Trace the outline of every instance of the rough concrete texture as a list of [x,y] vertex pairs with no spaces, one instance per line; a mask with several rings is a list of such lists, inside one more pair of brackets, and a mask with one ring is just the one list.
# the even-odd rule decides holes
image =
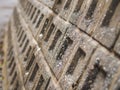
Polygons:
[[119,13],[120,5],[120,0],[19,0],[19,4],[14,10],[12,18],[11,18],[8,26],[8,30],[5,35],[6,37],[6,46],[5,55],[6,59],[5,60],[7,64],[3,64],[6,66],[6,78],[8,78],[8,83],[3,85],[11,90],[120,90],[119,84],[120,76],[120,36],[120,11]]

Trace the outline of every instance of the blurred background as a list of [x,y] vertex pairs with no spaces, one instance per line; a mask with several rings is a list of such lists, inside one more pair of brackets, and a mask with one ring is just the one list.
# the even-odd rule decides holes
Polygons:
[[[16,5],[17,5],[18,1],[16,0],[0,0],[0,90],[3,90],[2,87],[3,82],[1,82],[5,79],[4,78],[2,75],[2,66],[4,58],[3,60],[4,53],[4,49],[3,51],[4,48],[4,44],[3,46],[4,40],[4,32],[6,31],[5,27],[6,29],[7,24],[10,19],[10,18],[12,15],[13,10]],[[7,83],[6,81],[5,83]]]
[[12,14],[13,9],[17,4],[18,1],[16,0],[0,0],[0,29],[2,29],[6,24],[9,20]]

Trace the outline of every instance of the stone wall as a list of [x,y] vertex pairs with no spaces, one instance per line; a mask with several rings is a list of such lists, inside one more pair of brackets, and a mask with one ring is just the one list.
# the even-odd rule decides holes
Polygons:
[[8,28],[8,32],[6,32],[6,41],[7,49],[6,47],[7,66],[8,88],[11,90],[120,90],[119,82],[120,83],[120,39],[120,0],[20,0],[19,4],[14,10],[13,16],[10,21]]

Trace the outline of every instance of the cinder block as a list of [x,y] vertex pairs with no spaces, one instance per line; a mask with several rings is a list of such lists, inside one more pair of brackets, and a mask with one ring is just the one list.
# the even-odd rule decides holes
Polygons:
[[51,79],[47,88],[45,89],[48,90],[61,90],[52,79]]
[[[92,29],[96,26],[97,22],[102,18],[100,18],[101,14],[101,12],[104,8],[106,2],[103,0],[91,0],[88,2],[87,0],[85,1],[84,2],[82,6],[80,12],[81,10],[81,12],[78,23],[78,27],[89,34],[91,33],[90,30],[94,30]],[[91,27],[90,29],[90,25],[92,25]]]
[[[68,59],[69,63],[68,61],[63,71],[63,74],[61,76],[60,80],[59,80],[63,90],[70,90],[74,89],[73,85],[74,85],[82,74],[83,74],[84,70],[87,66],[92,55],[94,51],[97,47],[97,41],[96,43],[93,39],[86,35],[82,33],[81,33],[79,38],[77,38],[77,40],[78,44],[75,46],[70,55],[68,55],[69,58]],[[79,35],[75,34],[73,35],[77,36]],[[56,72],[57,70],[55,66]],[[75,33],[75,30],[74,31]]]
[[[29,54],[27,59],[24,61],[26,61],[24,75],[24,83],[26,87],[27,88],[31,88],[27,86],[30,84],[31,84],[33,88],[34,84],[35,80],[36,82],[36,78],[39,72],[41,71],[42,63],[39,63],[41,58],[40,59],[40,55],[38,53],[39,49],[37,45],[36,47],[32,49],[31,53]],[[33,78],[31,81],[30,78]]]
[[[93,37],[103,45],[108,48],[111,49],[113,46],[118,35],[120,30],[119,29],[119,25],[118,23],[120,19],[119,15],[120,17],[119,7],[120,9],[119,0],[111,1],[113,0],[111,0],[108,5],[108,7],[107,5],[102,15],[102,18],[98,24],[99,24],[96,28],[94,32],[93,33]],[[108,16],[110,17],[107,17]]]
[[37,79],[37,76],[39,72],[39,68],[40,69],[38,64],[36,63],[35,62],[34,67],[33,65],[31,72],[30,70],[31,74],[30,72],[27,80],[27,81],[25,85],[26,89],[30,90],[34,90],[32,89]]
[[85,3],[84,4],[85,0],[77,0],[73,11],[70,17],[69,21],[74,24],[77,25],[77,24],[79,20],[78,18],[83,14],[81,13],[83,13],[81,9],[84,5]]
[[25,11],[22,12],[25,13],[26,11],[26,15],[29,16],[31,11],[32,11],[33,7],[32,3],[30,1],[29,4],[30,4],[28,8],[27,7]]
[[[35,52],[36,58],[36,62],[35,60],[36,63],[33,68],[32,70],[32,74],[30,73],[29,77],[25,86],[26,86],[26,89],[33,90],[39,90],[37,89],[45,90],[43,89],[47,90],[49,84],[52,79],[53,81],[52,77],[54,76],[51,76],[50,72],[50,68],[49,70],[48,66],[46,66],[44,57],[42,53],[39,49],[39,47],[36,48],[36,54]],[[36,64],[40,67],[37,69],[35,69],[35,66]],[[30,80],[31,77],[32,75],[33,81],[32,82],[30,81],[31,79]],[[36,70],[36,74],[35,72]]]
[[120,86],[119,88],[120,81],[119,83],[120,78],[120,74],[118,69],[118,72],[114,77],[110,85],[109,90],[119,90]]
[[12,69],[14,62],[16,65],[15,61],[15,57],[13,55],[9,61],[8,60],[8,64],[7,68],[11,70],[11,67]]
[[49,7],[52,8],[56,0],[38,0],[44,3],[42,4],[44,4]]
[[26,7],[27,9],[29,5],[28,0],[19,0],[21,5],[22,5],[25,11]]
[[20,90],[23,89],[22,82],[21,84],[20,77],[19,73],[18,72],[17,75],[16,79],[15,79],[13,84],[12,85],[12,90],[16,89]]
[[[45,34],[53,19],[54,15],[54,14],[49,8],[45,8],[41,10],[41,16],[43,16],[43,18],[37,30],[36,29],[36,34],[35,35],[36,39],[38,42],[39,44],[41,42]],[[38,22],[35,24],[39,24],[39,19]]]
[[54,72],[56,77],[57,77],[58,80],[63,72],[64,68],[67,62],[68,63],[69,62],[69,58],[72,53],[73,52],[74,52],[75,47],[78,45],[79,39],[81,35],[80,31],[76,28],[74,26],[70,26],[67,31],[66,36],[65,34],[64,38],[61,43],[59,47],[56,52],[55,56],[53,60],[54,60],[53,69]]
[[53,11],[58,14],[62,11],[63,8],[66,1],[67,0],[56,0],[53,7]]
[[[41,29],[41,23],[44,17],[44,14],[42,14],[42,10],[45,8],[41,3],[33,2],[35,1],[31,2],[34,7],[35,5],[36,9],[36,13],[33,12],[32,15],[33,13],[33,17],[30,21],[28,18],[28,24],[31,29],[32,32],[35,37],[36,37],[38,30]],[[26,15],[26,17],[27,17],[27,16]]]
[[[13,16],[8,25],[7,40],[7,65],[6,63],[8,82],[8,86],[10,90],[18,90],[16,89],[23,90],[24,88],[27,90],[87,90],[102,90],[111,89],[109,90],[119,89],[119,74],[120,76],[119,69],[119,63],[120,65],[119,57],[120,53],[119,52],[119,46],[120,38],[119,34],[120,22],[119,24],[120,16],[119,8],[120,8],[119,0],[20,0],[20,5],[14,9]],[[105,49],[107,46],[107,50]],[[109,50],[113,50],[112,52]]]
[[32,44],[27,47],[25,52],[21,54],[20,59],[21,57],[22,66],[24,66],[20,68],[22,68],[22,70],[24,77],[24,82],[25,82],[31,69],[33,66],[36,60],[35,51],[36,53],[35,49],[35,45],[33,44]]
[[15,71],[12,76],[10,80],[10,83],[8,84],[13,85],[14,84],[16,79],[18,78],[18,74],[17,71]]
[[[69,27],[69,23],[68,23],[57,17],[55,18],[54,19],[51,24],[47,31],[45,36],[43,40],[44,40],[42,43],[41,47],[42,47],[44,53],[47,60],[48,64],[52,67],[55,60],[54,61],[54,57],[56,53],[56,51],[58,48],[63,39],[68,27]],[[59,38],[58,39],[58,40],[55,39]],[[57,37],[56,35],[57,33]]]
[[27,15],[31,7],[31,3],[28,1],[26,1],[26,5],[22,5],[24,9],[24,10],[26,13]]
[[17,79],[16,81],[13,89],[16,90],[21,90],[22,88],[22,86],[21,86],[19,81]]
[[74,9],[77,2],[77,0],[67,0],[65,3],[64,7],[60,13],[60,15],[63,19],[68,20],[69,20],[70,17]]
[[38,57],[37,62],[41,67],[41,68],[38,73],[36,81],[36,83],[34,83],[34,87],[33,90],[38,90],[39,89],[44,90],[48,90],[48,87],[50,90],[51,84],[53,89],[54,89],[54,88],[58,90],[60,90],[60,88],[58,84],[58,82],[56,82],[56,81],[48,65],[49,64],[47,64],[42,52],[40,51],[36,54]]
[[40,40],[40,35],[43,34],[43,36],[52,19],[54,15],[54,13],[47,7],[46,7],[41,3],[39,3],[35,1],[31,1],[31,2],[33,6],[34,8],[35,6],[35,8],[31,15],[31,19],[25,19],[28,20],[28,24],[31,29],[31,30],[33,34],[37,41],[38,39],[40,42],[39,38]]
[[[114,76],[117,72],[120,65],[120,63],[119,59],[113,56],[114,55],[110,55],[110,53],[103,48],[101,47],[99,47],[95,52],[91,58],[90,62],[88,63],[87,67],[84,71],[83,74],[78,81],[80,81],[75,83],[76,85],[74,86],[78,85],[78,86],[77,90],[92,89],[96,90],[98,89],[103,90],[108,89],[111,82]],[[78,84],[79,82],[79,86]]]
[[120,34],[118,38],[118,39],[114,47],[114,51],[118,54],[120,55]]
[[48,66],[46,67],[43,62],[43,59],[45,61],[44,57],[39,47],[37,47],[36,50],[37,51],[36,54],[37,58],[36,56],[36,62],[39,66],[40,67],[37,75],[36,76],[36,81],[34,82],[34,86],[32,90],[38,90],[39,89],[44,90],[47,84],[48,82],[49,84],[50,79],[50,75],[48,73],[46,69]]
[[14,57],[9,64],[8,66],[9,70],[9,74],[11,77],[16,69],[16,63],[14,59]]

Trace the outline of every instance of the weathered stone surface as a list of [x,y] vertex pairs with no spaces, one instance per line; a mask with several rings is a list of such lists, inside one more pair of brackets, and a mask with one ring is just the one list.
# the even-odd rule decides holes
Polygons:
[[6,48],[5,55],[7,64],[5,64],[6,70],[6,74],[8,81],[7,87],[12,90],[73,90],[110,90],[119,89],[118,85],[119,83],[119,73],[120,61],[119,54],[120,54],[119,50],[120,36],[119,37],[120,27],[119,23],[120,19],[120,13],[119,11],[120,7],[119,0],[59,0],[20,0],[19,4],[14,10],[13,16],[10,21],[8,26],[8,30],[5,35],[7,40],[5,41],[7,49]]
[[[76,48],[73,50],[72,51],[71,56],[70,54],[68,61],[69,59],[69,64],[68,62],[65,68],[62,77],[61,75],[60,83],[62,87],[64,90],[66,89],[70,90],[74,88],[73,86],[77,81],[84,71],[89,62],[89,60],[91,57],[91,56],[96,48],[97,47],[97,43],[95,42],[90,38],[82,33],[81,34],[78,41],[80,43],[78,44],[77,44]],[[58,70],[57,68],[56,70]]]
[[115,45],[114,49],[116,53],[120,55],[120,34],[119,37]]
[[98,89],[101,90],[109,89],[109,86],[112,81],[112,80],[114,76],[118,71],[120,63],[119,59],[115,57],[108,52],[103,48],[99,47],[94,53],[86,70],[85,69],[81,79],[80,80],[79,85],[77,89],[78,90],[91,89],[89,88],[93,89],[92,88],[96,90]]

